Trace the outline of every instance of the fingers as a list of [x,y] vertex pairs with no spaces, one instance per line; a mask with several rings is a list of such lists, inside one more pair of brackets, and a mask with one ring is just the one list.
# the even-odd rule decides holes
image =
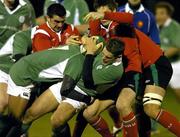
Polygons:
[[83,19],[86,23],[87,22],[91,19],[95,19],[93,20],[97,19],[101,19],[104,18],[104,13],[92,12],[88,13]]
[[66,44],[71,45],[79,45],[83,42],[81,42],[79,36],[71,35],[73,36],[71,36],[66,40]]

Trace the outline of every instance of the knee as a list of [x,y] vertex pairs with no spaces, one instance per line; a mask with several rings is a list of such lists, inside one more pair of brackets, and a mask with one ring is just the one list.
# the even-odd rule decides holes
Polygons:
[[147,104],[145,105],[144,106],[144,112],[150,117],[156,119],[157,116],[160,110],[160,106],[153,104]]
[[62,116],[64,115],[59,115],[58,117],[53,115],[51,117],[51,124],[53,128],[56,128],[65,124],[66,122],[64,117]]
[[98,115],[96,111],[94,109],[94,111],[89,109],[85,109],[83,113],[83,117],[88,121],[89,121]]
[[120,100],[122,101],[118,100],[116,103],[116,107],[119,113],[120,112],[121,112],[127,109],[130,109],[131,107],[131,103],[130,103],[126,100]]

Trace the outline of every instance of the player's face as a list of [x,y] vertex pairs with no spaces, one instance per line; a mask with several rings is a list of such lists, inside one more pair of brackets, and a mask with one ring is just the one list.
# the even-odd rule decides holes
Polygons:
[[113,63],[111,62],[114,62],[115,58],[116,59],[111,52],[109,52],[105,47],[102,52],[102,58],[103,64],[107,64],[106,65]]
[[169,17],[169,16],[166,9],[164,8],[157,8],[155,12],[155,16],[156,18],[157,24],[161,26],[162,25],[164,24]]
[[[112,10],[107,6],[102,6],[98,8],[97,7],[97,12],[102,13],[108,12],[112,12]],[[107,25],[111,22],[108,20],[101,20],[101,21],[103,25]]]
[[65,21],[65,17],[60,17],[56,15],[53,15],[53,17],[47,17],[48,22],[51,28],[52,29],[56,32],[62,31],[61,30],[63,26]]
[[128,0],[129,4],[131,4],[133,6],[137,5],[142,2],[140,1],[142,0]]

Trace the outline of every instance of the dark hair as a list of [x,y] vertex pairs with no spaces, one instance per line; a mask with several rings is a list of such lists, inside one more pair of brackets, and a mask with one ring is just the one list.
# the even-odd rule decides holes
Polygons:
[[121,37],[125,37],[134,38],[135,36],[135,30],[133,26],[129,24],[125,23],[121,23],[119,24],[114,28],[115,30],[115,35]]
[[53,15],[56,15],[60,17],[64,17],[66,15],[66,11],[64,7],[60,4],[59,3],[55,3],[55,4],[50,5],[47,10],[47,14],[49,17],[53,17]]
[[117,5],[118,6],[116,2],[114,1],[116,0],[95,0],[94,3],[94,9],[97,10],[97,8],[101,7],[102,6],[108,6],[110,10],[111,9],[112,10],[117,9]]
[[168,15],[172,16],[174,12],[174,8],[170,3],[163,1],[162,2],[158,2],[155,6],[155,10],[157,10],[159,8],[165,8],[168,14]]
[[112,39],[108,40],[106,47],[106,49],[114,55],[114,57],[117,57],[123,53],[125,45],[124,42],[117,38],[110,38]]

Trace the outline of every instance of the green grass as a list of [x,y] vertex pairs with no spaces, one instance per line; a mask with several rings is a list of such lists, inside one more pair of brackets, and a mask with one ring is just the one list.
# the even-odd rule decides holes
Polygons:
[[[50,117],[51,114],[48,114],[38,120],[34,122],[30,130],[30,134],[29,137],[50,137],[51,135]],[[165,109],[171,112],[180,120],[180,103],[178,103],[174,95],[171,90],[168,90],[168,91],[164,100],[163,108],[167,108]],[[89,126],[87,126],[82,136],[83,137],[101,137],[94,129]],[[175,137],[174,135],[169,132],[168,131],[168,130],[159,125],[158,126],[159,131],[160,129],[160,133],[153,136],[151,137]],[[108,121],[109,125],[110,129],[111,128],[113,124],[112,121],[108,115],[107,112],[105,112],[101,115]],[[72,130],[74,125],[75,119],[75,117],[73,117],[73,118],[70,122],[70,126]]]

